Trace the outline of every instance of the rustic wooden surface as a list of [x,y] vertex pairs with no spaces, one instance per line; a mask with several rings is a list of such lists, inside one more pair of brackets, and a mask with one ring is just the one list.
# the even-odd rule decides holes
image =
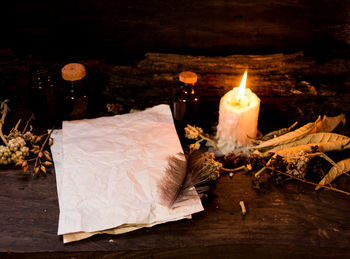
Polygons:
[[[108,235],[101,235],[77,242],[63,245],[61,237],[57,236],[58,212],[59,214],[54,171],[45,177],[31,177],[24,175],[22,171],[9,168],[0,170],[0,257],[15,258],[19,255],[37,258],[58,258],[63,255],[75,257],[115,256],[119,255],[127,257],[139,256],[144,258],[152,256],[177,258],[181,256],[190,256],[208,258],[215,256],[248,258],[254,256],[265,258],[276,256],[286,258],[298,256],[317,257],[319,258],[349,256],[350,252],[348,245],[350,236],[349,197],[342,194],[326,191],[315,192],[311,186],[296,182],[290,182],[281,187],[267,186],[264,192],[257,192],[251,189],[251,177],[238,172],[231,180],[226,174],[219,179],[211,197],[203,203],[206,211],[193,215],[193,219],[159,225],[116,236]],[[343,177],[336,182],[337,186],[350,189],[350,177]],[[241,214],[238,204],[240,200],[244,200],[248,212],[244,218]]]

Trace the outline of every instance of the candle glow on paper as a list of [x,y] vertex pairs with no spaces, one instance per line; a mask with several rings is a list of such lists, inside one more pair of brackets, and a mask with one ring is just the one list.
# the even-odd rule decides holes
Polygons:
[[248,146],[252,143],[249,138],[255,138],[257,133],[257,127],[260,103],[260,99],[250,89],[246,88],[247,72],[246,70],[241,81],[240,87],[234,88],[223,96],[220,101],[219,114],[219,122],[217,128],[217,133],[218,147],[221,152],[225,154],[239,148]]

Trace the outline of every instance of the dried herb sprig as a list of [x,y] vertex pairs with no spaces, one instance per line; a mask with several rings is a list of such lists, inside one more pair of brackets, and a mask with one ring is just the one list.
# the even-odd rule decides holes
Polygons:
[[[294,179],[311,185],[318,186],[318,184],[312,182],[292,175],[278,170],[276,170],[270,167],[266,167],[269,169],[274,170],[279,174],[281,174],[289,177]],[[332,186],[328,186],[324,185],[323,188],[334,191],[348,195],[350,195],[350,193],[336,188]]]
[[[47,144],[51,145],[52,141],[51,134],[53,129],[48,133],[40,135],[36,135],[32,133],[32,128],[29,124],[33,117],[33,115],[28,119],[23,130],[19,130],[21,120],[18,121],[14,128],[11,129],[9,135],[4,135],[2,130],[9,108],[7,104],[8,100],[0,102],[0,111],[2,115],[0,121],[0,137],[5,145],[0,145],[0,164],[6,165],[9,164],[14,164],[23,168],[24,172],[27,172],[30,163],[35,161],[34,168],[34,173],[36,174],[40,171],[46,174],[46,166],[52,165],[52,161],[51,156],[48,150],[45,150]],[[42,142],[43,137],[45,137],[44,141]],[[29,126],[31,129],[27,130]],[[34,157],[30,155],[31,153]]]
[[205,140],[206,141],[213,145],[214,149],[217,150],[217,146],[214,140],[211,139],[208,135],[203,132],[202,128],[194,126],[192,126],[188,124],[185,128],[185,138],[197,140],[195,143],[190,145],[190,151],[199,150],[200,146],[200,143]]

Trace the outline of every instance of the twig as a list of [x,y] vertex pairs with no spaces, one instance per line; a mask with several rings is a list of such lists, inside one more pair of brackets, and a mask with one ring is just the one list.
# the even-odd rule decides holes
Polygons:
[[293,128],[298,124],[297,120],[295,123],[288,128],[288,132],[289,131]]
[[268,170],[268,167],[265,167],[261,168],[256,174],[255,172],[255,177],[258,178],[262,172],[263,173],[267,168]]
[[200,133],[199,132],[199,136],[203,139],[209,142],[213,145],[214,149],[217,150],[217,146],[215,142],[216,141],[214,141],[211,139],[207,137]]
[[2,115],[1,119],[0,120],[0,136],[6,146],[8,143],[6,139],[3,134],[2,129],[2,128],[4,124],[7,113],[9,110],[8,105],[6,104],[8,101],[9,100],[4,100],[3,102],[2,100],[0,107]]
[[37,166],[37,164],[40,158],[39,154],[42,152],[46,144],[52,133],[54,129],[55,128],[52,128],[45,139],[45,140],[40,149],[38,155],[35,160],[34,171]]
[[244,170],[248,168],[244,165],[233,169],[231,169],[222,167],[221,170],[228,172],[234,172]]
[[21,122],[21,120],[20,118],[15,126],[14,130],[17,131],[19,126]]
[[[306,183],[316,186],[318,186],[318,184],[314,183],[313,182],[302,179],[287,173],[274,169],[278,174],[282,174],[292,178],[300,181]],[[336,188],[335,187],[323,186],[322,187],[327,189],[330,190],[342,193],[348,195],[350,195],[350,193]],[[272,170],[274,168],[266,167]]]
[[240,200],[239,205],[241,209],[242,215],[245,216],[247,211],[246,212],[246,208],[244,202],[245,201],[241,201]]
[[26,130],[29,125],[30,121],[34,118],[34,114],[31,114],[30,118],[28,119],[24,128],[22,132],[22,134],[24,134]]

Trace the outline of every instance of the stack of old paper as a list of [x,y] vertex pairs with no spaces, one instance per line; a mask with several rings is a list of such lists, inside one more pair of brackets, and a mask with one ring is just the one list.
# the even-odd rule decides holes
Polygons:
[[103,117],[95,119],[64,122],[62,130],[58,130],[53,133],[54,143],[52,147],[52,152],[55,165],[60,212],[59,219],[58,234],[62,235],[65,243],[79,240],[100,233],[118,234],[161,223],[187,218],[192,214],[203,210],[200,200],[193,187],[194,195],[188,200],[182,202],[172,209],[162,205],[159,184],[165,175],[169,156],[176,155],[182,150],[174,125],[169,105],[159,105],[141,112],[110,117]]

